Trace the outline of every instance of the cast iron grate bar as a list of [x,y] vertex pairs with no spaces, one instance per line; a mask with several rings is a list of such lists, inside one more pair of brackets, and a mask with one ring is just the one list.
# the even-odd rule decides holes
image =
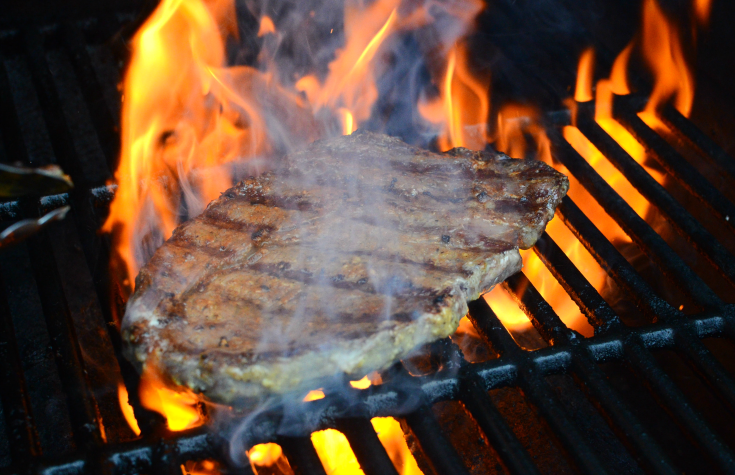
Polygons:
[[356,458],[366,475],[399,475],[391,460],[382,445],[368,418],[344,418],[336,421],[336,429],[343,433],[347,438]]
[[660,112],[662,120],[672,129],[678,132],[682,136],[686,138],[703,152],[705,156],[709,158],[728,173],[731,179],[735,179],[735,159],[729,155],[717,144],[705,134],[675,108],[671,105],[666,105]]
[[688,239],[699,250],[702,255],[713,263],[731,283],[735,283],[735,257],[731,254],[680,204],[611,137],[594,121],[594,103],[578,104],[577,127],[630,182],[648,201],[664,213],[680,234]]
[[638,115],[636,105],[637,97],[617,97],[613,103],[613,115],[618,120],[643,144],[666,170],[672,176],[704,204],[717,214],[731,229],[735,229],[735,206],[723,195],[683,157],[669,144],[643,121]]
[[668,245],[659,234],[654,231],[613,189],[562,136],[556,128],[550,127],[547,132],[552,145],[553,156],[564,165],[606,211],[648,256],[656,262],[667,277],[671,278],[696,304],[705,309],[718,308],[722,303],[719,298],[701,279]]

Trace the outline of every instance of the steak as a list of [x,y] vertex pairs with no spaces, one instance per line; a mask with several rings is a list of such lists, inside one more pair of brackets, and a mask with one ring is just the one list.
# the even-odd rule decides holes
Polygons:
[[409,354],[416,347],[454,333],[470,302],[523,267],[518,249],[533,246],[568,188],[568,179],[540,161],[512,159],[502,154],[457,148],[443,154],[428,152],[384,135],[357,132],[351,135],[317,142],[280,160],[272,171],[242,181],[213,201],[201,215],[179,226],[141,270],[122,325],[128,356],[141,370],[147,366],[175,384],[184,385],[218,403],[251,405],[270,396],[318,388],[335,376],[359,378],[374,370],[381,370]]

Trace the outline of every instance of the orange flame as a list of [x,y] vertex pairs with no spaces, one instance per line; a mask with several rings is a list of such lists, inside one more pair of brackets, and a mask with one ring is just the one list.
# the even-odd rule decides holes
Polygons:
[[575,101],[580,102],[585,102],[593,100],[592,88],[594,77],[594,55],[595,53],[593,48],[587,48],[582,54],[580,58],[578,67],[577,80],[574,97]]
[[127,388],[121,381],[118,386],[118,395],[121,411],[128,424],[133,431],[137,435],[135,436],[142,434],[137,421],[135,417],[133,408],[129,402]]
[[460,45],[455,45],[449,52],[446,70],[441,86],[440,96],[432,100],[420,102],[418,109],[423,118],[433,124],[441,126],[442,131],[438,138],[438,145],[441,150],[448,150],[455,147],[464,147],[477,150],[483,148],[488,143],[487,124],[490,110],[489,93],[489,79],[481,80],[475,77],[469,70],[467,56],[467,47]]
[[[346,437],[339,431],[331,429],[315,432],[311,436],[312,441],[327,473],[337,475],[358,475],[363,473]],[[387,417],[385,418],[373,418],[371,422],[380,440],[400,475],[422,475],[411,452],[406,443],[399,423],[393,418]]]
[[309,391],[305,397],[303,399],[304,402],[308,402],[316,400],[323,399],[325,396],[324,392],[320,389],[316,389],[318,390],[313,390]]
[[257,35],[258,37],[262,37],[268,34],[276,34],[276,29],[272,19],[266,15],[261,18],[259,29]]
[[658,108],[673,98],[675,107],[687,118],[690,113],[694,96],[694,77],[688,67],[683,51],[678,30],[666,17],[656,0],[645,0],[643,10],[642,43],[641,48],[644,56],[655,77],[655,84],[645,112],[653,115]]
[[710,16],[711,8],[711,0],[694,0],[695,11],[696,15],[699,22],[703,25],[707,25]]
[[187,462],[181,466],[182,472],[183,475],[218,475],[221,473],[220,468],[218,463],[212,460],[205,460],[197,462]]
[[147,409],[158,412],[166,418],[168,428],[172,431],[179,431],[199,426],[205,422],[198,408],[199,400],[195,394],[188,390],[173,390],[151,371],[144,371],[140,381],[139,392],[141,403]]
[[247,453],[253,472],[258,473],[258,467],[277,467],[276,471],[266,473],[277,473],[285,475],[292,475],[293,472],[284,455],[280,446],[274,443],[267,443],[265,444],[259,444],[251,448]]
[[201,0],[165,0],[134,37],[131,61],[124,81],[122,123],[122,147],[120,165],[115,175],[118,189],[103,230],[115,232],[117,251],[125,262],[130,276],[135,275],[145,253],[135,242],[137,236],[160,233],[167,238],[175,228],[182,193],[188,206],[199,209],[230,185],[230,175],[226,169],[215,167],[246,155],[251,155],[263,150],[263,125],[253,107],[238,96],[230,75],[223,68],[225,60],[221,24],[226,33],[236,34],[229,18],[234,18],[234,6],[229,0],[219,0],[206,4]]

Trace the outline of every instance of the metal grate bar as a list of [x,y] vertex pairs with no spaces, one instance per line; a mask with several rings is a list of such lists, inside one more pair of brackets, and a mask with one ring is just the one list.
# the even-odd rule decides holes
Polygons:
[[[618,427],[623,439],[628,441],[641,461],[657,473],[677,473],[672,463],[658,445],[650,437],[641,424],[606,381],[606,377],[591,359],[589,353],[580,349],[572,352],[572,366],[576,376],[591,396],[590,399],[606,417],[613,430]],[[545,250],[536,249],[544,262],[554,274],[559,272],[553,266],[560,263],[571,265],[574,270],[578,272],[549,236],[545,234],[537,247]],[[613,315],[617,319],[613,311],[581,274],[577,277],[583,281],[578,283],[586,292],[590,301],[594,302],[596,311],[604,315]],[[542,326],[558,327],[561,323],[557,315],[546,306],[542,305],[544,315],[540,322]],[[623,326],[617,325],[614,330],[621,330]],[[570,295],[577,292],[573,289],[569,289]],[[535,295],[535,300],[541,299],[541,295]]]
[[696,304],[704,308],[718,308],[722,302],[717,296],[701,279],[666,243],[613,189],[561,135],[557,128],[549,127],[547,131],[555,156],[577,179],[605,210],[642,249],[650,257],[657,263],[667,277],[671,278]]
[[699,374],[703,381],[709,385],[715,394],[734,415],[735,413],[735,381],[720,363],[697,337],[695,331],[688,322],[676,334],[677,349],[681,352],[692,365],[695,371]]
[[655,206],[664,213],[680,234],[693,244],[695,248],[715,266],[731,283],[735,283],[735,257],[731,254],[680,204],[611,137],[594,121],[593,116],[594,103],[579,104],[578,119],[578,127],[587,137],[651,204]]
[[99,144],[105,156],[109,169],[114,169],[116,164],[120,147],[120,137],[116,130],[116,122],[112,112],[107,105],[103,89],[98,80],[90,57],[85,45],[84,33],[76,25],[64,24],[61,29],[64,42],[69,52],[69,56],[90,114],[99,138]]
[[277,442],[282,448],[291,467],[296,475],[326,475],[326,472],[309,437],[281,437]]
[[64,119],[63,108],[57,93],[53,85],[53,80],[46,63],[42,36],[36,31],[30,28],[21,35],[25,53],[24,57],[28,59],[28,64],[44,121],[47,126],[56,161],[70,175],[77,186],[87,187],[92,184],[85,181],[81,165],[77,159],[70,128]]
[[[597,456],[589,447],[586,440],[570,420],[548,384],[538,372],[536,364],[529,362],[520,367],[519,378],[520,386],[527,398],[538,410],[540,414],[549,424],[568,454],[585,473],[600,474],[607,473]],[[472,303],[470,310],[471,318],[478,332],[505,355],[514,361],[522,361],[526,359],[526,355],[513,341],[493,311],[484,300],[479,300]],[[515,282],[509,285],[511,292],[515,285],[528,284],[524,291],[524,297],[532,288],[530,282],[522,282],[522,278],[516,278]],[[565,338],[557,333],[565,332],[559,328],[540,329],[546,333],[545,337],[552,335],[557,338]],[[527,299],[524,304],[531,307],[543,305]]]
[[53,336],[44,319],[44,310],[28,253],[26,246],[20,245],[4,251],[1,268],[13,326],[32,415],[36,423],[40,418],[44,422],[35,426],[39,438],[42,454],[48,457],[60,456],[72,451],[75,447],[72,431],[72,423],[69,417],[67,399],[56,362],[53,344]]
[[337,421],[336,428],[346,436],[349,442],[355,456],[366,475],[377,475],[381,474],[390,475],[399,475],[368,418],[345,418]]
[[0,386],[0,400],[3,408],[10,448],[14,458],[24,459],[40,455],[41,451],[40,443],[30,411],[30,403],[24,378],[11,315],[6,296],[4,278],[0,274],[0,373],[3,382]]
[[476,376],[468,375],[462,378],[461,391],[461,401],[478,425],[509,471],[514,474],[525,475],[532,475],[540,473],[528,454],[489,397]]
[[508,278],[503,284],[512,294],[525,314],[530,318],[534,326],[542,337],[551,345],[555,346],[561,344],[575,344],[584,337],[570,329],[561,321],[552,308],[543,298],[538,291],[523,273],[519,272]]
[[84,385],[87,389],[97,411],[100,423],[104,423],[106,443],[113,443],[134,438],[134,434],[129,428],[119,408],[118,393],[118,385],[122,383],[120,370],[95,291],[93,283],[83,255],[76,230],[69,219],[55,226],[53,239],[48,239],[48,243],[52,249],[58,277],[70,318],[70,325],[73,329],[75,346],[84,376]]
[[561,204],[557,209],[558,215],[608,274],[612,278],[631,296],[639,308],[653,320],[659,317],[676,314],[676,310],[658,296],[642,277],[635,270],[630,264],[568,196],[563,199]]
[[589,395],[588,399],[597,406],[598,410],[606,419],[611,428],[616,431],[622,440],[627,442],[633,453],[637,455],[638,461],[655,473],[672,475],[680,473],[666,454],[650,435],[646,429],[623,402],[621,398],[608,383],[605,375],[595,363],[589,358],[588,353],[580,350],[574,354],[572,366],[575,375],[582,384],[580,385]]
[[17,161],[24,161],[28,155],[24,142],[20,138],[22,133],[19,119],[16,112],[11,94],[11,84],[5,66],[5,60],[4,55],[0,52],[0,108],[3,112],[0,116],[0,128],[3,134],[3,144],[6,156],[5,159],[10,163]]
[[667,171],[672,176],[696,197],[727,223],[730,228],[735,230],[735,206],[723,195],[682,156],[640,118],[629,97],[616,97],[613,106],[613,114],[641,143],[645,145],[652,155]]
[[581,273],[574,264],[545,231],[536,243],[533,249],[552,274],[579,307],[595,330],[595,336],[619,329],[622,325],[621,321],[596,290]]
[[681,392],[670,378],[661,368],[639,339],[633,339],[625,347],[626,358],[633,368],[642,375],[645,381],[650,387],[653,393],[670,412],[675,419],[692,435],[702,449],[728,473],[735,473],[735,459],[733,453],[720,437],[713,432],[699,414],[694,410]]
[[442,433],[441,427],[433,415],[429,406],[424,405],[405,417],[405,419],[411,430],[418,440],[424,453],[430,461],[437,474],[445,475],[468,475],[468,471],[464,466],[461,459],[454,448]]
[[38,286],[43,313],[51,338],[50,343],[56,357],[56,364],[66,396],[66,407],[58,409],[69,413],[75,439],[79,447],[86,449],[102,445],[104,438],[98,407],[88,388],[80,355],[75,345],[76,335],[70,323],[71,317],[58,274],[50,240],[45,232],[28,239],[28,247],[34,275]]
[[728,173],[731,179],[735,179],[735,160],[729,155],[716,143],[685,117],[672,105],[666,105],[660,112],[660,118],[671,128],[687,138],[709,158]]

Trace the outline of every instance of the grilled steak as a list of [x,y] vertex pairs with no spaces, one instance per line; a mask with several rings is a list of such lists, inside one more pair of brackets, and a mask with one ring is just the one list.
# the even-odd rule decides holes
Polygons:
[[506,155],[455,149],[442,155],[421,150],[384,135],[357,133],[349,136],[317,142],[284,158],[273,171],[241,182],[213,201],[202,215],[179,226],[140,273],[122,326],[130,358],[140,367],[148,365],[173,381],[223,403],[250,404],[271,395],[319,387],[327,378],[345,374],[358,378],[373,370],[384,369],[419,345],[450,335],[467,311],[467,303],[522,268],[518,249],[532,246],[567,190],[568,179],[539,161],[509,159]]

